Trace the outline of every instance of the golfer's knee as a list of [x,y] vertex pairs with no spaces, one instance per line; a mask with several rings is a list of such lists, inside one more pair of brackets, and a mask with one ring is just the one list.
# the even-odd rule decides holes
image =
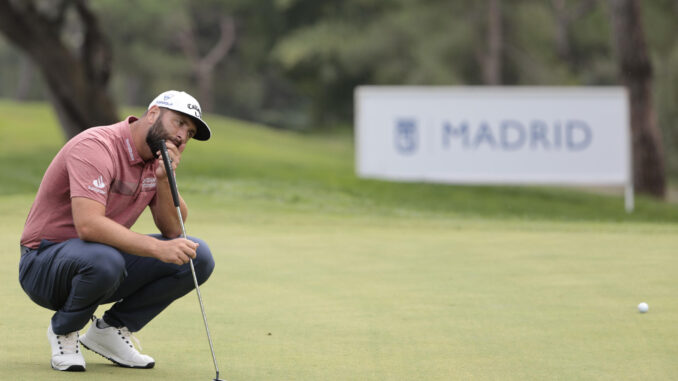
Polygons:
[[199,284],[204,283],[209,277],[214,270],[215,264],[212,254],[207,244],[203,241],[199,239],[195,238],[190,238],[194,241],[199,243],[199,247],[196,251],[196,257],[194,260],[194,265],[196,272],[196,276]]
[[88,265],[86,271],[91,276],[95,278],[102,287],[111,286],[116,288],[121,283],[125,276],[125,263],[121,254],[114,248],[102,244],[94,246],[86,255],[86,261]]

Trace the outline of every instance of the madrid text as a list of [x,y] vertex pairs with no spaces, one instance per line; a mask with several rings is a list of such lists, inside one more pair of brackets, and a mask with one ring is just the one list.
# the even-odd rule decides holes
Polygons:
[[474,123],[466,121],[453,122],[449,121],[442,121],[440,125],[442,149],[447,150],[460,148],[466,150],[487,149],[507,151],[529,150],[556,151],[582,151],[587,149],[592,143],[594,137],[592,129],[585,121],[577,120],[560,120],[550,121],[535,119],[526,122],[508,119],[495,123],[491,123],[483,121]]

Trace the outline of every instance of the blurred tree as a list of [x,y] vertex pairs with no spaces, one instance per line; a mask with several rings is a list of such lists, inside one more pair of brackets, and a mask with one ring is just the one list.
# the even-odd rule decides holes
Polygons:
[[671,175],[673,180],[676,180],[678,173],[678,40],[678,22],[678,8],[675,0],[657,0],[641,3],[644,24],[653,67],[653,104],[656,108],[657,124],[661,131],[662,141],[667,175]]
[[[235,41],[235,23],[233,18],[224,14],[218,14],[218,25],[220,33],[217,42],[210,48],[208,53],[201,55],[199,47],[200,42],[195,30],[200,26],[205,24],[199,22],[202,15],[194,15],[191,20],[197,20],[192,26],[179,33],[178,40],[181,47],[191,64],[191,70],[196,80],[198,89],[198,95],[204,111],[213,111],[214,97],[213,91],[214,83],[214,73],[217,65],[221,62],[231,49]],[[212,15],[213,13],[208,9],[207,14]],[[196,7],[192,7],[192,11],[195,12]]]
[[19,70],[16,89],[15,94],[15,99],[19,101],[24,101],[28,99],[32,85],[35,72],[35,68],[31,60],[26,55],[22,55],[20,59]]
[[109,31],[113,49],[116,53],[115,68],[112,78],[112,91],[123,105],[146,105],[160,92],[171,89],[192,92],[190,77],[190,65],[182,53],[177,42],[177,35],[179,31],[187,29],[191,22],[187,2],[179,0],[147,1],[117,0],[98,0],[91,3],[92,9],[99,15],[103,30]]
[[612,22],[614,41],[618,57],[621,80],[629,90],[631,113],[631,131],[633,151],[633,175],[636,192],[646,193],[658,197],[664,197],[666,184],[664,170],[663,151],[661,143],[661,132],[657,126],[653,109],[652,94],[652,67],[645,38],[641,15],[639,0],[609,0]]
[[503,29],[503,16],[501,0],[487,0],[486,44],[482,45],[485,49],[484,55],[481,52],[479,60],[482,68],[483,83],[489,85],[498,85],[502,83],[502,70],[503,40],[504,36]]
[[661,142],[661,131],[657,127],[652,104],[652,65],[645,40],[640,7],[638,0],[609,0],[613,36],[619,62],[620,75],[622,81],[629,91],[631,111],[631,137],[633,148],[633,180],[637,192],[645,193],[658,197],[664,197],[666,189],[663,154]]
[[[91,5],[101,16],[102,25],[111,32],[111,38],[116,54],[116,70],[113,77],[113,92],[127,105],[145,105],[158,92],[171,88],[190,92],[196,96],[205,109],[209,109],[210,96],[203,100],[194,63],[204,58],[213,56],[208,53],[214,48],[225,54],[221,60],[209,58],[207,67],[214,63],[211,80],[205,80],[211,88],[213,103],[212,111],[280,127],[301,124],[301,97],[277,64],[269,56],[275,42],[284,32],[283,16],[276,0],[206,0],[191,3],[181,0],[148,1],[122,0],[98,0]],[[221,18],[232,18],[237,37],[226,52],[229,32],[222,35]],[[187,54],[182,45],[182,34],[190,31],[194,52]],[[120,28],[120,20],[125,20],[124,27]],[[226,30],[232,28],[224,24]]]
[[356,86],[364,84],[450,84],[481,82],[481,74],[476,57],[475,41],[477,37],[474,26],[473,2],[469,0],[453,2],[438,0],[389,0],[385,1],[363,0],[328,1],[290,0],[283,11],[288,24],[287,32],[277,42],[272,55],[296,85],[297,90],[309,100],[310,125],[318,127],[351,120],[353,92]]
[[69,138],[90,127],[115,122],[118,118],[115,104],[106,92],[111,70],[112,53],[107,39],[100,30],[97,18],[90,10],[84,0],[65,0],[48,2],[0,0],[0,31],[16,46],[26,52],[40,69],[48,86],[50,96],[65,135]]
[[571,70],[578,70],[579,66],[579,56],[575,50],[578,46],[573,43],[572,30],[573,24],[591,12],[597,4],[597,0],[580,0],[574,3],[574,7],[568,7],[568,0],[550,0],[551,5],[556,23],[556,51],[559,58],[565,61],[569,65]]

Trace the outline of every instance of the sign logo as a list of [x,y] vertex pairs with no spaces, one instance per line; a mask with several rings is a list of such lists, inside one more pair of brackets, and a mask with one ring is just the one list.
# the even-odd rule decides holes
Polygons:
[[93,181],[93,185],[96,187],[100,189],[105,187],[106,185],[103,180],[102,176],[100,175],[98,178]]
[[417,150],[419,141],[418,130],[416,121],[413,119],[404,119],[396,119],[394,138],[395,138],[395,149],[401,154],[406,155],[413,154]]

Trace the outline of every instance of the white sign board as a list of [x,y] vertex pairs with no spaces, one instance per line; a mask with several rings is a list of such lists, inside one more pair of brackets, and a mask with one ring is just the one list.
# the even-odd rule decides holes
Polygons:
[[[356,161],[358,175],[362,177],[406,181],[478,184],[529,184],[622,185],[627,187],[627,196],[632,194],[631,183],[628,97],[624,87],[392,87],[362,86],[355,91]],[[632,208],[632,200],[627,200],[627,209]]]

